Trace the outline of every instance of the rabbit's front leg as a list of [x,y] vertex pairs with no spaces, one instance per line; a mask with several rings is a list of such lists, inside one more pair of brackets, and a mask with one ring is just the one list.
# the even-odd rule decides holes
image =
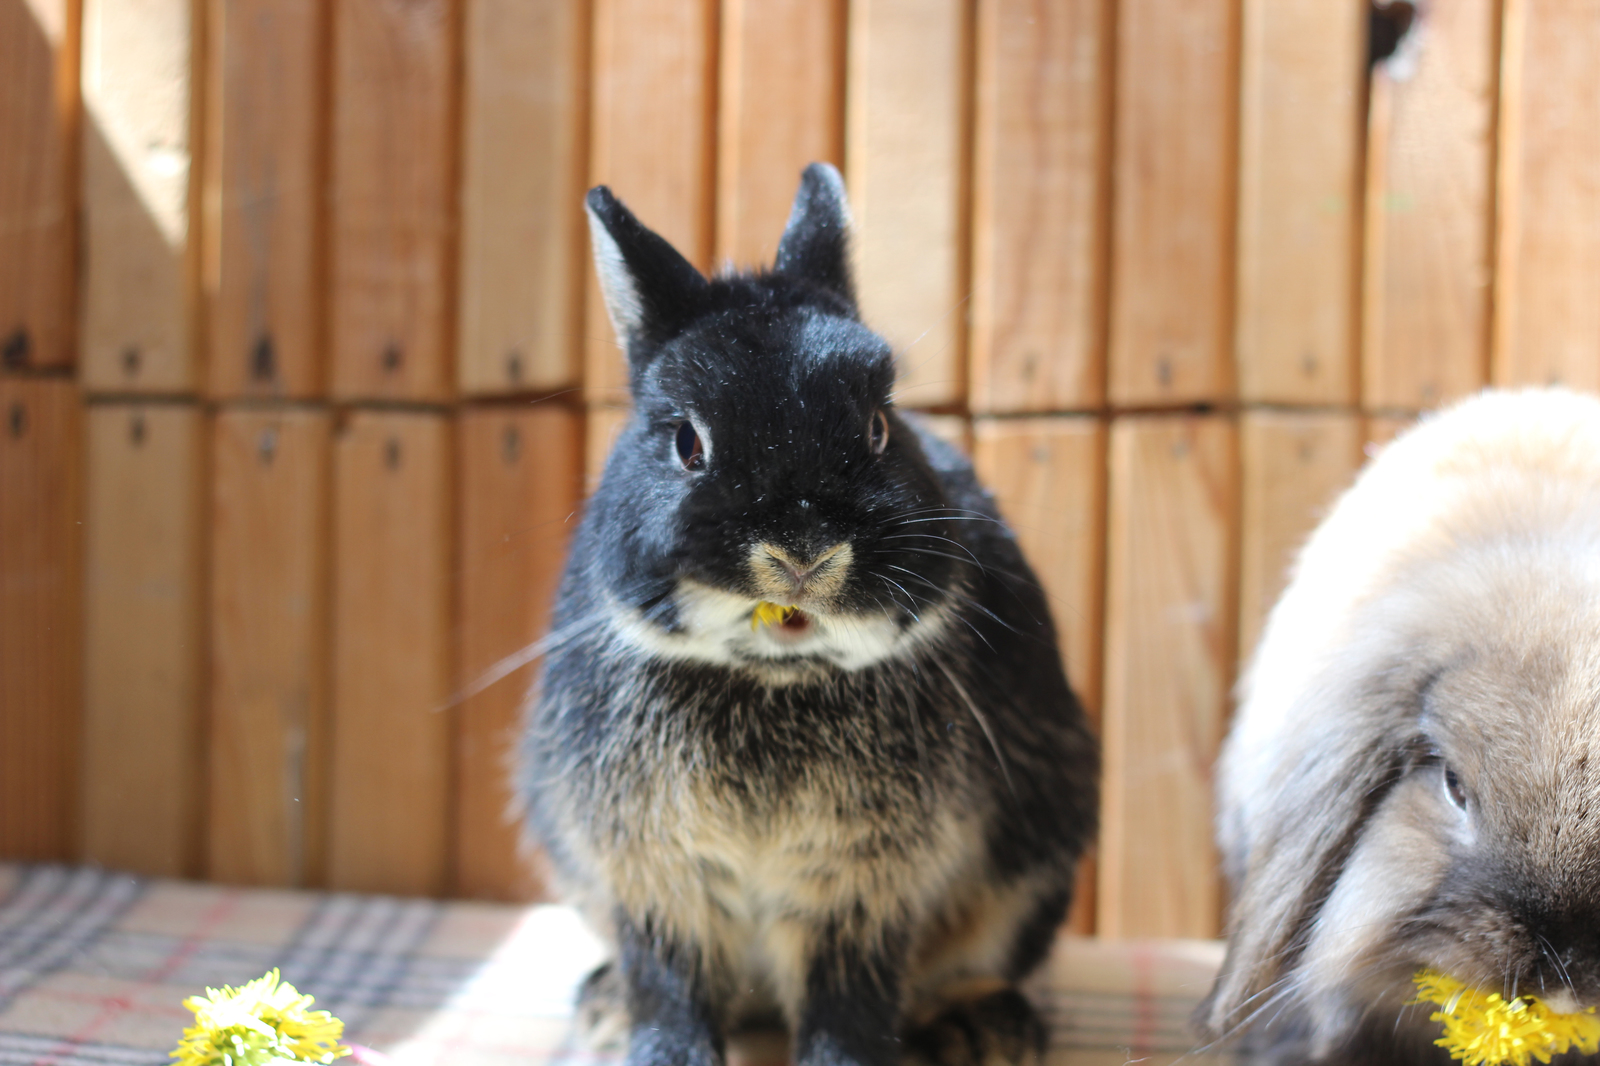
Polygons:
[[894,934],[855,938],[842,937],[831,928],[816,939],[807,968],[804,993],[796,1028],[795,1066],[899,1066],[902,1045],[898,1035],[905,939]]
[[723,1044],[698,952],[653,936],[625,918],[617,922],[620,971],[625,985],[630,1027],[626,1066],[723,1066]]

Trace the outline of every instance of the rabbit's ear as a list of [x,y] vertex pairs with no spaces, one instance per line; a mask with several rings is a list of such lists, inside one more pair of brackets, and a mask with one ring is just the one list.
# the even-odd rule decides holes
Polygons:
[[1250,851],[1242,869],[1232,871],[1237,881],[1230,911],[1227,954],[1212,990],[1196,1011],[1195,1021],[1214,1038],[1227,1037],[1257,1018],[1272,1018],[1282,1003],[1280,995],[1294,995],[1291,981],[1321,909],[1338,882],[1371,817],[1406,770],[1401,745],[1374,728],[1364,738],[1336,727],[1313,731],[1323,734],[1302,746],[1288,773],[1253,807]]
[[843,181],[837,170],[828,163],[813,163],[805,169],[776,257],[775,268],[780,273],[807,280],[840,296],[854,309],[856,305],[848,260],[849,248],[850,213]]
[[586,206],[597,272],[608,314],[618,338],[629,353],[630,364],[647,357],[653,346],[677,332],[680,327],[699,315],[707,283],[705,277],[663,238],[643,225],[605,186],[596,186],[587,195]]

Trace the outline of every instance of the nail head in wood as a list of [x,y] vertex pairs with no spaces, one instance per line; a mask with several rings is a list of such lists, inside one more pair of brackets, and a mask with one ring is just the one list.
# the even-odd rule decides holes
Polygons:
[[0,349],[0,359],[7,369],[22,369],[29,365],[31,353],[31,337],[25,327],[17,327],[6,339]]
[[250,360],[250,372],[253,379],[259,382],[271,382],[276,376],[275,351],[271,335],[263,333],[257,340],[252,350]]

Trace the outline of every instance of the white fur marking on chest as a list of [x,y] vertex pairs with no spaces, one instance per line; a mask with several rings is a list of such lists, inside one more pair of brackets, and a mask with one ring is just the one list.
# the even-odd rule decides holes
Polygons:
[[644,620],[637,611],[612,602],[611,617],[614,628],[629,644],[658,658],[737,668],[769,669],[783,672],[787,663],[798,672],[808,669],[807,660],[821,660],[846,671],[858,670],[892,658],[901,657],[944,632],[952,620],[949,606],[931,606],[910,626],[902,628],[894,617],[885,614],[846,614],[818,612],[809,608],[810,632],[798,639],[783,639],[763,625],[752,628],[751,615],[757,601],[689,580],[680,581],[675,598],[682,632],[672,633]]

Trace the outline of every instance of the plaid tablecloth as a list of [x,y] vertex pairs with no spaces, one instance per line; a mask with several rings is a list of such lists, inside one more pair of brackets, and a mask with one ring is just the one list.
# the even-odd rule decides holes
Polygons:
[[[164,1062],[190,1016],[180,1001],[208,986],[238,985],[278,966],[286,980],[346,1021],[346,1037],[403,1066],[605,1066],[611,1060],[582,1050],[570,1034],[571,999],[577,980],[602,958],[602,948],[571,910],[557,906],[517,906],[229,887],[137,878],[89,868],[0,864],[0,1066],[155,1066]],[[1049,1015],[1053,1034],[1052,1066],[1120,1066],[1125,1063],[1214,1062],[1192,1052],[1184,1024],[1220,960],[1220,945],[1204,941],[1110,942],[1063,939],[1032,990]],[[736,1066],[783,1060],[781,1040],[751,1040],[732,1050]]]

